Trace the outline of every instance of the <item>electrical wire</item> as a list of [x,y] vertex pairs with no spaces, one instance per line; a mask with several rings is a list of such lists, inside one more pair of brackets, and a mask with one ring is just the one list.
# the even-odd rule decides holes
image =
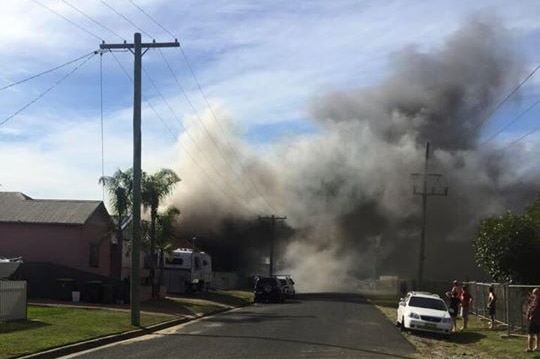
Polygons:
[[95,52],[93,51],[75,59],[50,69],[37,74],[16,82],[10,84],[3,87],[0,87],[0,91],[22,84],[28,81],[32,80],[41,76],[62,68],[79,61],[89,56]]
[[69,72],[58,80],[51,86],[41,93],[35,98],[26,104],[18,110],[0,122],[0,126],[2,126],[36,102],[42,98],[69,77],[75,72],[88,62],[92,58],[97,54],[97,50],[89,56],[80,64],[75,67]]
[[68,18],[64,16],[47,6],[43,4],[36,0],[31,0],[35,3],[43,7],[52,13],[60,17],[74,26],[87,33],[88,34],[101,41],[105,40],[94,33],[79,25]]
[[150,38],[155,38],[135,24],[135,23],[118,11],[105,1],[103,0],[101,0],[102,5],[103,4],[116,14],[122,18],[132,26],[139,31],[145,35]]
[[122,40],[126,40],[123,37],[106,26],[91,17],[83,11],[71,4],[66,0],[62,0],[62,2],[88,19],[94,23],[107,31]]
[[486,140],[482,142],[479,146],[483,146],[492,140],[496,137],[506,129],[516,122],[522,118],[527,114],[535,107],[539,104],[540,104],[540,99],[539,99],[533,103],[525,110],[504,126]]
[[171,36],[171,37],[176,38],[174,34],[173,34],[168,30],[164,27],[155,19],[148,13],[142,8],[138,5],[132,0],[127,0],[140,11],[156,25]]
[[[180,89],[185,99],[188,103],[192,109],[197,119],[198,119],[209,138],[216,148],[217,152],[224,161],[231,169],[232,173],[234,173],[239,180],[246,189],[248,188],[245,183],[245,177],[252,182],[250,176],[243,176],[235,171],[233,167],[220,151],[220,147],[217,141],[200,116],[193,103],[190,99],[185,90],[181,84],[176,74],[173,70],[169,62],[165,57],[162,51],[158,49],[167,66],[169,70],[173,76],[177,85]],[[266,205],[269,209],[275,212],[272,205],[268,202],[264,195],[252,184],[253,187],[258,194],[259,197],[262,198]],[[232,155],[235,153],[232,147],[230,151]],[[241,163],[239,164],[244,168]],[[236,160],[238,158],[234,157]]]
[[528,74],[513,90],[489,112],[487,116],[486,116],[476,125],[469,132],[474,132],[479,129],[482,125],[498,111],[502,106],[505,103],[516,93],[517,93],[520,88],[540,69],[540,64],[535,69]]
[[[200,117],[195,107],[172,69],[172,67],[160,49],[158,49],[169,70],[175,79],[182,92],[185,99],[202,125],[219,154],[230,168],[244,188],[249,192],[251,192],[245,184],[245,177],[235,171],[229,162],[224,156],[220,150],[216,140],[209,130],[204,122]],[[134,2],[130,0],[130,3],[140,11],[155,24],[174,38],[177,38],[141,7]],[[274,211],[272,206],[250,178],[247,179],[251,182],[251,185],[260,198],[262,198],[267,207]],[[133,26],[149,36],[150,35],[123,15],[118,11],[109,6],[113,11]],[[220,130],[224,133],[215,114],[208,101],[205,94],[203,94],[209,107],[214,119],[218,123]],[[188,63],[191,73],[194,77],[197,83],[199,90],[202,91],[202,87],[200,85],[190,64]],[[233,155],[235,153],[225,133],[224,139],[226,139],[230,151]],[[235,158],[245,172],[245,168],[241,162],[235,157]],[[165,101],[165,102],[171,111],[171,106]],[[185,132],[190,136],[189,130]],[[106,2],[102,0],[102,2],[107,6]],[[177,117],[173,110],[172,112]],[[163,100],[165,98],[161,95]],[[205,153],[202,150],[201,153]]]
[[[201,148],[197,142],[193,137],[190,131],[188,131],[172,107],[163,94],[159,89],[153,80],[148,72],[145,69],[144,71],[148,79],[162,100],[167,106],[169,110],[177,120],[183,130],[196,148],[196,149],[204,158],[210,165],[214,171],[219,177],[220,173],[217,167],[213,161],[208,157],[205,151]],[[240,197],[242,195],[235,190],[237,196]],[[244,185],[244,189],[248,190],[247,189]]]
[[516,144],[524,139],[540,130],[540,126],[532,130],[531,130],[524,135],[523,135],[515,140],[504,146],[503,148],[499,149],[499,151],[503,152],[503,151],[512,146]]
[[[210,112],[214,120],[223,134],[227,144],[231,153],[235,154],[233,147],[217,118],[210,104],[206,95],[205,95],[192,67],[188,60],[181,43],[180,44],[180,49],[192,75],[198,87],[210,110]],[[171,36],[176,39],[177,37],[141,7],[132,0],[128,1],[134,6],[156,25]],[[160,49],[158,49],[169,70],[175,79],[178,86],[181,88],[185,98],[196,114],[198,113],[180,83],[170,64]],[[276,212],[273,206],[269,202],[252,179],[248,176],[246,176],[254,190],[263,200],[270,210]],[[198,118],[209,137],[216,147],[220,155],[227,164],[228,161],[219,150],[219,146],[202,119],[197,115]],[[246,171],[245,167],[241,161],[235,156],[234,157],[235,161],[239,164],[243,171]],[[244,182],[244,177],[234,171],[241,182]]]
[[[177,142],[184,148],[184,152],[203,173],[214,185],[222,194],[230,199],[234,202],[238,204],[245,210],[248,215],[253,215],[252,211],[240,200],[230,193],[219,184],[211,174],[207,172],[205,168],[193,157],[183,143]],[[151,103],[147,98],[143,96],[143,99],[150,108],[162,123],[174,140],[178,142],[178,139],[171,130],[166,124],[162,117]],[[123,65],[115,55],[111,52],[115,60],[126,76],[133,82],[133,79]],[[193,141],[195,140],[189,134],[190,139]],[[193,143],[197,146],[196,142]]]

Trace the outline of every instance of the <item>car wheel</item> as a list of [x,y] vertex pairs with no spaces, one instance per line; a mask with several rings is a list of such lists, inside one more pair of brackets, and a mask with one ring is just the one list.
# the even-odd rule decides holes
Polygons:
[[400,329],[401,331],[405,331],[406,330],[404,322],[404,317],[402,317],[400,325]]

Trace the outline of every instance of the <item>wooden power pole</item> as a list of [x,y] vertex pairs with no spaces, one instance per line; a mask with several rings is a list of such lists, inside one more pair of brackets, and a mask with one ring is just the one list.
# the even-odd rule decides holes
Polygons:
[[132,208],[133,225],[131,261],[131,275],[130,292],[131,314],[131,324],[135,326],[140,326],[140,298],[139,294],[140,278],[140,254],[141,232],[141,128],[141,103],[142,81],[141,77],[142,63],[142,57],[149,48],[179,47],[179,41],[172,42],[156,43],[155,41],[151,43],[141,43],[141,33],[134,33],[134,43],[108,44],[103,43],[99,45],[102,50],[125,49],[131,51],[134,55],[134,90],[133,113],[133,210]]
[[[446,196],[448,192],[448,187],[439,185],[443,174],[432,173],[428,173],[428,168],[430,148],[429,142],[426,142],[424,173],[412,173],[413,181],[417,178],[422,178],[422,186],[420,190],[417,189],[416,185],[413,186],[413,194],[422,196],[422,212],[421,233],[419,253],[418,273],[417,280],[417,289],[422,291],[423,281],[423,276],[425,256],[426,217],[427,215],[427,196]],[[430,182],[435,182],[435,184],[428,188],[428,178]]]
[[270,239],[270,243],[269,266],[269,276],[273,276],[274,272],[274,253],[275,231],[275,225],[276,221],[282,221],[287,219],[287,217],[286,216],[280,217],[273,215],[265,217],[259,217],[259,220],[264,221],[270,221],[271,228]]

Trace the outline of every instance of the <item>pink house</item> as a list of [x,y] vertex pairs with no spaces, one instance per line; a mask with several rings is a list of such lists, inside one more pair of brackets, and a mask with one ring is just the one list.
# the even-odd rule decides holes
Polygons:
[[23,193],[15,192],[0,192],[0,256],[9,257],[15,257],[22,256],[25,263],[47,263],[113,279],[120,279],[121,265],[121,245],[117,244],[114,232],[114,224],[102,201],[62,200],[49,200],[33,199]]

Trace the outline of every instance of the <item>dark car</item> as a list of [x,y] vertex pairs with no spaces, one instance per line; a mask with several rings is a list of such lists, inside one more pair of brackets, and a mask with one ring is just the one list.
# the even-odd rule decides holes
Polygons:
[[262,277],[257,280],[255,287],[255,291],[254,302],[284,302],[285,295],[283,292],[282,286],[278,278],[274,277]]

